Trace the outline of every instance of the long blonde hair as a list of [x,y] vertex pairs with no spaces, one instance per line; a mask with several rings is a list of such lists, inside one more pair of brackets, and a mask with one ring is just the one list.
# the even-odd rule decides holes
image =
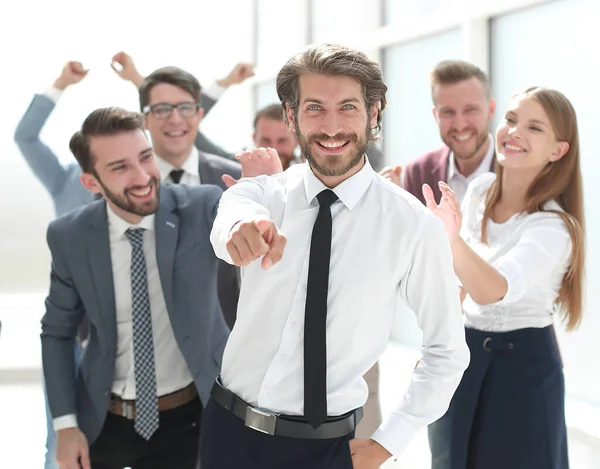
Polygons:
[[[575,110],[569,100],[559,91],[538,87],[532,87],[514,96],[525,95],[540,104],[549,118],[558,141],[565,141],[569,143],[569,148],[566,154],[557,161],[548,163],[531,183],[526,193],[524,211],[530,214],[535,212],[550,211],[560,216],[569,232],[572,245],[572,261],[564,277],[555,303],[559,308],[568,331],[575,329],[580,325],[583,307],[583,288],[585,253],[585,246],[583,194],[577,121]],[[497,177],[487,194],[482,225],[482,242],[486,241],[487,225],[493,210],[500,200],[502,192],[502,181],[503,169],[501,165],[496,164]],[[564,211],[543,210],[544,204],[554,199]]]

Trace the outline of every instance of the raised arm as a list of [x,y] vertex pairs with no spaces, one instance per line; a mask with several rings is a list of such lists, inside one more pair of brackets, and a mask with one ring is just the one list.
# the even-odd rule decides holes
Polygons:
[[54,152],[40,140],[40,134],[42,129],[55,106],[56,101],[67,87],[80,81],[86,76],[87,72],[79,62],[68,62],[64,67],[61,74],[43,95],[35,95],[33,100],[17,126],[14,137],[15,142],[30,167],[36,176],[53,196],[62,190],[74,165],[63,166]]

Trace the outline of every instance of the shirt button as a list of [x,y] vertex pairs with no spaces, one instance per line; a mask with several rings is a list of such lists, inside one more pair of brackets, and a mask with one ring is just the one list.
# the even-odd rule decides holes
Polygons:
[[295,320],[291,322],[291,327],[292,329],[296,329],[297,325],[297,320],[296,322]]
[[266,392],[267,394],[271,394],[272,389],[269,387],[267,389],[266,387]]
[[306,292],[307,292],[307,285],[304,285],[302,288],[303,291]]

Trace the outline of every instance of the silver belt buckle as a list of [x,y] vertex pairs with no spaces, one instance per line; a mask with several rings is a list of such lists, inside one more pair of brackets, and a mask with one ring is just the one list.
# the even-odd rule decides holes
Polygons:
[[130,420],[133,420],[134,418],[133,412],[134,408],[133,404],[125,403],[127,402],[122,401],[122,417],[124,417]]
[[266,434],[273,435],[275,434],[276,423],[278,414],[272,412],[266,409],[258,408],[248,406],[246,407],[245,422],[245,426]]

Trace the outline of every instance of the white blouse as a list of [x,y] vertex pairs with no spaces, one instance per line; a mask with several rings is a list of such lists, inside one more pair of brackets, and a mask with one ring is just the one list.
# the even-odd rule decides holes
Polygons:
[[[516,214],[504,223],[498,223],[488,220],[487,244],[481,243],[481,229],[487,191],[496,178],[495,173],[487,173],[472,181],[468,188],[462,206],[463,220],[461,235],[474,250],[491,264],[506,278],[508,286],[507,292],[503,299],[493,304],[479,306],[468,294],[463,303],[466,327],[487,331],[503,332],[532,327],[540,328],[552,325],[556,298],[571,261],[571,238],[563,221],[557,213],[539,212],[530,214],[524,213]],[[557,202],[551,201],[545,204],[544,209],[562,211]]]

